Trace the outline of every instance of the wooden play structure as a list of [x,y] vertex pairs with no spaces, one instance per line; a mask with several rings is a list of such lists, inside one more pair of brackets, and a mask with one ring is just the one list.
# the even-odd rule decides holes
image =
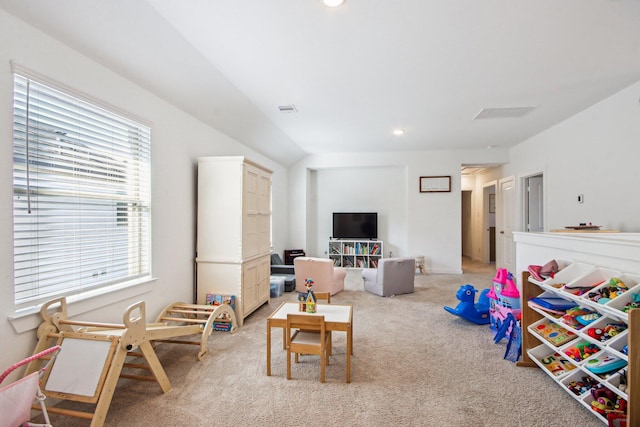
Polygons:
[[[166,307],[157,318],[156,323],[147,327],[150,341],[171,343],[200,345],[200,351],[198,355],[198,361],[208,353],[207,342],[213,328],[214,322],[231,323],[230,333],[234,334],[237,330],[237,325],[235,313],[232,307],[226,304],[216,305],[204,305],[180,303],[174,303]],[[185,340],[172,339],[179,336],[192,335],[201,334],[200,342]]]
[[[37,332],[38,340],[34,354],[56,345],[60,345],[60,352],[42,380],[42,388],[45,395],[53,398],[95,405],[92,412],[50,407],[49,412],[89,419],[92,427],[103,426],[119,377],[157,382],[164,394],[171,389],[171,384],[155,352],[153,343],[161,342],[200,345],[199,360],[208,352],[207,343],[215,319],[229,320],[234,326],[230,332],[235,332],[237,326],[234,312],[229,305],[212,306],[177,303],[167,306],[161,313],[156,323],[146,324],[145,302],[139,302],[128,307],[124,312],[122,324],[69,320],[67,314],[67,304],[65,297],[46,302],[39,311],[43,320]],[[25,376],[40,369],[39,359],[28,364]],[[199,341],[179,340],[174,338],[199,335]]]

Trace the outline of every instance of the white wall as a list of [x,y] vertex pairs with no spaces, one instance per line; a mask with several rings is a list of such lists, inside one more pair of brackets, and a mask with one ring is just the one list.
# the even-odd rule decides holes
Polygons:
[[408,187],[406,167],[394,166],[382,167],[367,167],[322,169],[315,171],[315,187],[312,191],[317,201],[316,227],[315,234],[319,236],[314,247],[308,249],[311,256],[327,257],[327,242],[332,233],[332,212],[378,212],[378,239],[384,241],[384,256],[388,257],[390,252],[395,256],[411,256],[407,252],[407,191]]
[[[287,172],[284,168],[182,112],[171,105],[49,37],[0,10],[0,81],[0,213],[0,313],[5,319],[13,315],[12,195],[12,102],[13,78],[11,73],[10,60],[97,99],[101,100],[149,121],[152,125],[152,165],[153,275],[158,279],[151,284],[151,292],[120,298],[108,298],[86,301],[69,307],[70,315],[77,314],[79,319],[114,322],[120,321],[125,307],[142,299],[146,300],[148,320],[154,320],[164,306],[177,301],[191,301],[193,297],[193,274],[195,241],[196,157],[219,155],[243,155],[274,170],[273,181],[273,209],[275,246],[283,249],[287,230]],[[36,337],[34,329],[18,334],[9,321],[2,321],[0,325],[0,340],[3,344],[0,356],[0,366],[8,366],[33,352]],[[20,324],[38,324],[37,316],[27,316]]]
[[[638,201],[640,145],[640,81],[519,145],[511,149],[511,163],[504,167],[503,176],[514,175],[519,178],[540,172],[544,173],[544,185],[546,217],[544,221],[546,231],[584,222],[591,222],[604,228],[630,232],[640,231],[640,205]],[[584,194],[584,204],[579,204],[577,200],[578,194]]]
[[[516,198],[519,202],[516,208],[516,230],[523,231],[522,179],[541,172],[544,176],[545,231],[586,222],[591,222],[604,228],[630,232],[640,232],[640,221],[637,189],[640,184],[639,162],[640,152],[640,81],[551,128],[512,148],[509,163],[486,174],[475,176],[475,182],[465,183],[465,188],[473,189],[473,258],[481,258],[482,234],[488,225],[480,219],[485,207],[481,196],[483,187],[503,177],[516,176]],[[584,204],[579,204],[577,200],[578,194],[584,194]]]
[[[460,170],[462,164],[494,164],[508,161],[507,150],[488,150],[372,153],[347,153],[309,156],[289,168],[289,186],[291,193],[289,239],[289,247],[315,251],[324,257],[324,246],[329,235],[326,231],[328,219],[317,218],[318,226],[314,225],[320,206],[316,201],[333,191],[346,210],[358,210],[358,203],[346,204],[350,196],[335,188],[334,179],[329,177],[329,170],[340,169],[348,182],[357,182],[369,174],[361,171],[403,170],[406,178],[407,185],[401,196],[405,199],[401,201],[395,193],[392,197],[397,203],[388,203],[384,200],[400,180],[400,175],[391,172],[396,183],[390,186],[380,183],[360,187],[361,194],[357,194],[357,200],[371,207],[367,210],[378,211],[384,210],[388,224],[394,224],[393,233],[406,233],[405,236],[396,236],[387,231],[392,246],[406,238],[406,247],[397,246],[400,254],[409,256],[424,255],[427,270],[432,273],[461,273],[461,181]],[[452,177],[452,191],[448,193],[419,193],[419,176],[435,176],[448,175]],[[406,225],[402,227],[402,219],[406,215]],[[389,250],[385,240],[385,257]]]

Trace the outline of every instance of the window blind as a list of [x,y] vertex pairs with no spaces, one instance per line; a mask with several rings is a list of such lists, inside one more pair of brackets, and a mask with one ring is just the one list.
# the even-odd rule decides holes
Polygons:
[[14,301],[16,306],[31,305],[63,295],[72,295],[150,275],[151,260],[150,237],[150,128],[118,114],[20,74],[14,74],[13,218],[14,222]]

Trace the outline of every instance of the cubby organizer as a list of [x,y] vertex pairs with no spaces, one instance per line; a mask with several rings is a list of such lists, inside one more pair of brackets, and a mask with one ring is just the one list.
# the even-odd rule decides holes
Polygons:
[[329,240],[329,258],[333,260],[335,266],[339,267],[356,268],[377,268],[378,262],[383,256],[383,242],[372,240]]
[[[559,297],[573,302],[585,312],[589,311],[580,322],[570,322],[560,313],[553,313],[529,302],[523,307],[522,321],[527,330],[523,337],[523,358],[519,365],[524,366],[537,365],[560,386],[604,423],[608,422],[605,414],[598,410],[598,405],[593,406],[592,388],[607,388],[604,392],[618,400],[621,409],[627,409],[630,405],[629,393],[632,377],[630,371],[634,353],[628,353],[632,345],[637,349],[639,337],[640,331],[636,330],[635,335],[631,335],[629,313],[623,309],[640,295],[640,276],[584,263],[570,263],[551,278],[538,282],[526,272],[522,273],[523,301],[529,301],[535,297]],[[619,278],[626,286],[626,291],[620,289],[611,300],[607,287],[611,278]],[[637,309],[632,316],[639,318]]]

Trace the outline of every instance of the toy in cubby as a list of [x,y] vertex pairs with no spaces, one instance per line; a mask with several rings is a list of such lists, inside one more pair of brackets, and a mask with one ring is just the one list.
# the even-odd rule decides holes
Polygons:
[[566,310],[566,314],[561,317],[564,323],[573,328],[579,330],[583,328],[601,317],[601,314],[595,311],[581,307],[577,306]]
[[444,306],[445,311],[458,316],[477,324],[483,325],[490,323],[489,314],[489,300],[487,296],[489,289],[482,290],[478,298],[478,303],[475,302],[475,295],[477,291],[471,284],[465,284],[459,288],[456,294],[457,299],[460,301],[455,308]]
[[565,349],[564,352],[566,355],[576,362],[581,362],[587,358],[599,352],[600,348],[596,345],[585,341],[581,341],[575,345]]
[[605,417],[610,413],[626,414],[627,410],[627,401],[602,384],[599,384],[591,388],[591,395],[594,399],[591,403],[591,409]]
[[[509,273],[506,269],[501,268],[497,270],[496,275],[493,280],[493,285],[487,296],[490,300],[490,327],[493,331],[497,332],[501,330],[510,313],[516,319],[520,318],[521,311],[520,294],[514,281],[513,274]],[[509,331],[503,331],[504,334],[509,334]]]
[[604,342],[616,336],[627,329],[627,325],[624,323],[608,323],[603,327],[591,327],[587,329],[587,333],[590,337]]
[[582,395],[588,391],[601,384],[595,379],[585,374],[580,380],[576,381],[571,381],[566,387],[574,394],[578,396]]
[[632,295],[631,293],[632,300],[628,303],[621,309],[624,313],[628,313],[631,310],[635,308],[640,308],[640,293],[633,293]]
[[627,291],[628,289],[625,283],[620,279],[616,277],[611,277],[608,282],[607,285],[599,288],[594,291],[587,293],[587,298],[592,301],[596,302],[600,304],[605,304]]
[[545,355],[539,358],[537,358],[540,362],[542,367],[546,369],[554,376],[562,376],[573,370],[577,369],[577,366],[569,361],[565,356],[557,352],[553,352],[555,353]]
[[585,365],[587,369],[595,374],[600,375],[605,377],[609,374],[627,366],[627,361],[624,360],[616,356],[610,355],[606,355],[603,357],[599,357],[597,356],[588,360]]

